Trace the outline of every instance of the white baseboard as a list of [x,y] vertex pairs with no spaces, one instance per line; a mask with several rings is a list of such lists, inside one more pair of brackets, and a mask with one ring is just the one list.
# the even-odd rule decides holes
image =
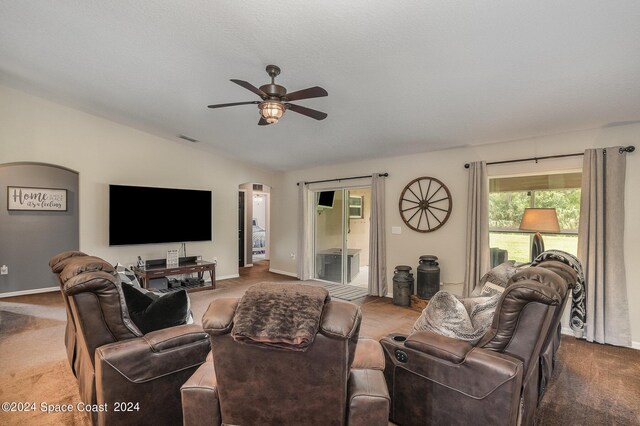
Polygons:
[[233,275],[218,276],[216,277],[216,281],[218,281],[235,278],[239,278],[239,274],[231,274]]
[[297,274],[281,270],[273,269],[270,268],[269,271],[270,272],[274,273],[288,276],[295,277],[297,278]]
[[247,264],[245,264],[244,267],[251,267],[255,266],[251,263]]
[[5,298],[24,295],[44,293],[56,291],[60,291],[60,287],[46,287],[48,288],[43,288],[26,290],[9,292],[4,293],[0,293],[0,298]]
[[[575,336],[573,330],[567,327],[562,327],[561,329],[561,333],[565,335]],[[640,342],[631,341],[631,348],[633,349],[640,350]]]

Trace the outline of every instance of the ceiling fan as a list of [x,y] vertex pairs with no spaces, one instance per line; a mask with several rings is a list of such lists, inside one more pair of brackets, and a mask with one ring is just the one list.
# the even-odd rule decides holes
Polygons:
[[323,112],[290,103],[290,101],[294,101],[312,98],[323,97],[328,95],[327,91],[320,87],[316,86],[290,93],[287,93],[286,88],[275,83],[275,77],[279,75],[281,71],[279,67],[274,65],[268,65],[265,70],[271,78],[271,83],[260,86],[259,89],[246,81],[235,79],[229,80],[254,93],[260,97],[263,101],[252,101],[209,105],[208,108],[217,108],[250,104],[257,104],[259,108],[261,117],[257,125],[267,125],[277,123],[287,109],[318,120],[322,120],[326,118],[327,114]]

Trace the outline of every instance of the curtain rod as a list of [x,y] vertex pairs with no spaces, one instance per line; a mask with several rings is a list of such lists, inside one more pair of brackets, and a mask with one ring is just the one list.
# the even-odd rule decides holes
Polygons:
[[[503,164],[530,161],[535,161],[556,158],[572,157],[576,156],[580,156],[584,155],[584,152],[580,153],[566,154],[559,155],[555,155],[539,157],[533,157],[520,159],[500,161],[492,162],[488,162],[487,165]],[[623,147],[619,148],[619,153],[627,152],[630,153],[635,151],[635,146],[631,146]],[[468,169],[471,164],[467,163],[463,166]]]
[[[369,178],[373,176],[371,175],[367,175],[365,176],[361,176],[349,177],[332,179],[320,180],[315,181],[305,182],[305,184],[309,184],[320,183],[336,181],[351,180],[356,179]],[[383,177],[387,177],[390,175],[387,173],[380,173],[379,176]],[[299,186],[299,183],[296,184]]]

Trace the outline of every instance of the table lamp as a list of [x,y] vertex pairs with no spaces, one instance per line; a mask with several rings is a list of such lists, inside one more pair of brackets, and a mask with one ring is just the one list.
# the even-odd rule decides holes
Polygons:
[[525,210],[520,223],[519,229],[525,231],[530,231],[535,232],[532,243],[531,252],[531,262],[541,253],[545,250],[541,232],[558,233],[560,229],[555,208],[525,208]]

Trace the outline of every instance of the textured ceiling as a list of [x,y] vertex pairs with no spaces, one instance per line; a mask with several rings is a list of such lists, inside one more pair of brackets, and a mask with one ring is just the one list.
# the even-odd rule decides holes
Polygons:
[[[170,0],[104,1],[29,1],[0,1],[0,82],[175,140],[180,133],[199,140],[200,144],[269,169],[289,170],[324,164],[508,140],[602,126],[640,119],[640,1],[550,0],[528,1],[313,1],[176,1]],[[330,114],[325,121],[317,121],[289,111],[277,125],[257,126],[258,110],[254,104],[210,111],[207,104],[256,100],[254,94],[228,81],[235,77],[259,86],[269,81],[263,67],[272,62],[283,69],[277,81],[291,91],[318,85],[329,91],[329,97],[295,102]]]

